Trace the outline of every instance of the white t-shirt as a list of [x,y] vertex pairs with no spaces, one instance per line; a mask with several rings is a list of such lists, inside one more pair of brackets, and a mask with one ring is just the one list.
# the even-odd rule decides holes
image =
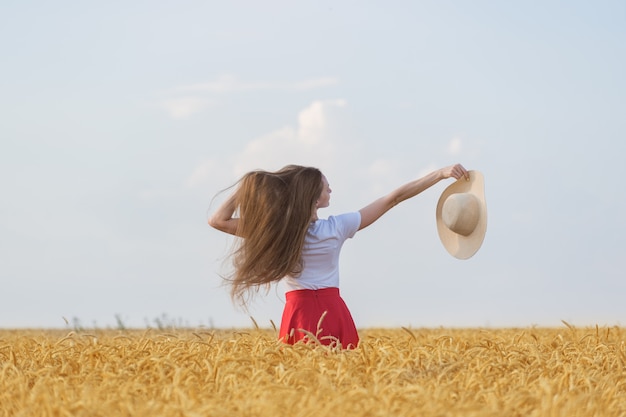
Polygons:
[[305,240],[302,257],[303,263],[303,270],[301,275],[296,278],[287,275],[283,280],[287,287],[287,291],[305,289],[317,289],[333,287],[339,287],[339,256],[343,243],[354,236],[360,225],[361,217],[359,212],[352,212],[335,216],[331,216],[327,219],[319,219],[310,225]]

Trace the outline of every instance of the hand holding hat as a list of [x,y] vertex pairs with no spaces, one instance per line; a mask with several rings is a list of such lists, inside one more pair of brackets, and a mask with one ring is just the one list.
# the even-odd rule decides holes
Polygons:
[[486,232],[487,220],[487,212],[484,191],[484,178],[481,172],[475,171],[469,171],[469,181],[462,177],[444,190],[438,202],[436,212],[437,227],[440,239],[447,251],[453,256],[459,259],[468,259],[476,253],[482,244]]

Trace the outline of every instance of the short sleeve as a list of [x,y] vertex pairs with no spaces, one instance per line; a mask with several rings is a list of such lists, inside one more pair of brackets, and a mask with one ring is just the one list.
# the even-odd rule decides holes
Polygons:
[[361,218],[360,212],[354,212],[346,213],[336,216],[332,216],[336,222],[337,228],[341,236],[345,239],[352,238],[358,230],[360,226]]

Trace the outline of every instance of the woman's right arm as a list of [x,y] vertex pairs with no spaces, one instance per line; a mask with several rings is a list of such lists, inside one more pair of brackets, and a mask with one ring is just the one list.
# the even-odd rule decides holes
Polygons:
[[209,225],[216,229],[229,234],[236,235],[239,219],[233,216],[236,209],[236,193],[233,193],[213,214],[208,221]]

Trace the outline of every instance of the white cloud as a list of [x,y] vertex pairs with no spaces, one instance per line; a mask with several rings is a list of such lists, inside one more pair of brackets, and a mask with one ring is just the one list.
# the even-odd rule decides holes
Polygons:
[[277,169],[287,164],[293,163],[307,165],[319,166],[321,160],[330,166],[334,159],[333,127],[329,122],[329,113],[339,108],[346,106],[346,100],[319,100],[312,103],[298,114],[298,122],[296,127],[286,126],[251,141],[235,159],[235,174],[239,176],[251,169]]
[[200,83],[181,86],[174,90],[178,92],[193,92],[216,93],[223,93],[253,91],[258,90],[278,90],[297,91],[310,90],[338,84],[339,80],[335,77],[326,77],[307,79],[294,82],[263,82],[245,81],[239,80],[234,74],[222,74],[216,80]]
[[296,154],[301,146],[298,142],[296,131],[291,126],[286,126],[249,142],[245,147],[242,152],[235,157],[234,170],[235,177],[239,177],[249,170],[256,169],[265,169],[270,170],[277,169],[291,162],[286,162]]
[[206,82],[181,86],[169,91],[165,94],[190,94],[185,96],[162,99],[157,102],[157,106],[165,110],[172,119],[179,120],[189,119],[193,115],[200,112],[207,107],[216,103],[214,99],[206,98],[206,94],[217,94],[267,90],[300,91],[305,91],[335,85],[340,81],[335,77],[325,77],[306,79],[293,82],[252,82],[239,80],[234,74],[222,74],[214,80]]
[[288,89],[303,90],[309,90],[338,84],[339,80],[335,77],[322,77],[324,78],[310,79],[301,81],[290,84],[288,84]]
[[439,166],[433,162],[432,162],[427,165],[423,167],[421,167],[416,176],[416,178],[420,178],[425,176],[438,169],[442,167]]
[[[233,176],[226,181],[234,181],[246,172],[256,169],[276,170],[287,164],[298,164],[315,166],[324,169],[332,167],[338,145],[336,140],[335,127],[329,120],[329,114],[334,111],[347,105],[346,101],[341,99],[334,100],[316,100],[298,114],[296,126],[285,126],[254,139],[247,143],[241,152],[232,156],[225,156],[222,160],[208,159],[196,166],[191,174],[185,181],[185,188],[198,188],[210,183],[212,179],[218,178],[219,182],[214,185],[220,187],[226,187],[224,173],[231,167]],[[320,163],[324,163],[324,167],[320,167]]]
[[460,153],[462,146],[461,139],[457,137],[452,139],[447,148],[447,152],[452,155],[457,155]]
[[371,175],[376,176],[388,176],[394,169],[395,162],[388,159],[377,159],[369,166],[368,171]]
[[209,158],[198,165],[196,167],[190,176],[185,180],[185,184],[186,188],[195,188],[200,187],[208,183],[210,179],[215,177],[219,177],[219,174],[223,172],[220,168],[221,164],[213,158]]
[[265,89],[269,88],[270,84],[262,82],[252,83],[246,83],[238,80],[237,77],[231,74],[225,74],[218,77],[217,80],[182,86],[177,88],[176,91],[186,91],[199,92],[216,93],[237,92],[241,91]]
[[301,111],[298,116],[298,140],[305,144],[313,145],[318,144],[323,144],[324,140],[327,139],[325,135],[328,128],[327,115],[326,113],[329,107],[346,107],[346,100],[336,99],[338,100],[319,101],[315,101],[307,108]]
[[376,159],[367,167],[366,176],[366,180],[368,185],[367,189],[369,194],[368,197],[372,198],[383,194],[398,186],[399,178],[398,168],[399,164],[397,160],[387,159]]
[[170,117],[177,120],[187,119],[194,114],[199,112],[203,109],[212,104],[212,102],[206,98],[192,97],[178,97],[180,98],[165,99],[158,102],[158,105],[165,110],[166,110]]

